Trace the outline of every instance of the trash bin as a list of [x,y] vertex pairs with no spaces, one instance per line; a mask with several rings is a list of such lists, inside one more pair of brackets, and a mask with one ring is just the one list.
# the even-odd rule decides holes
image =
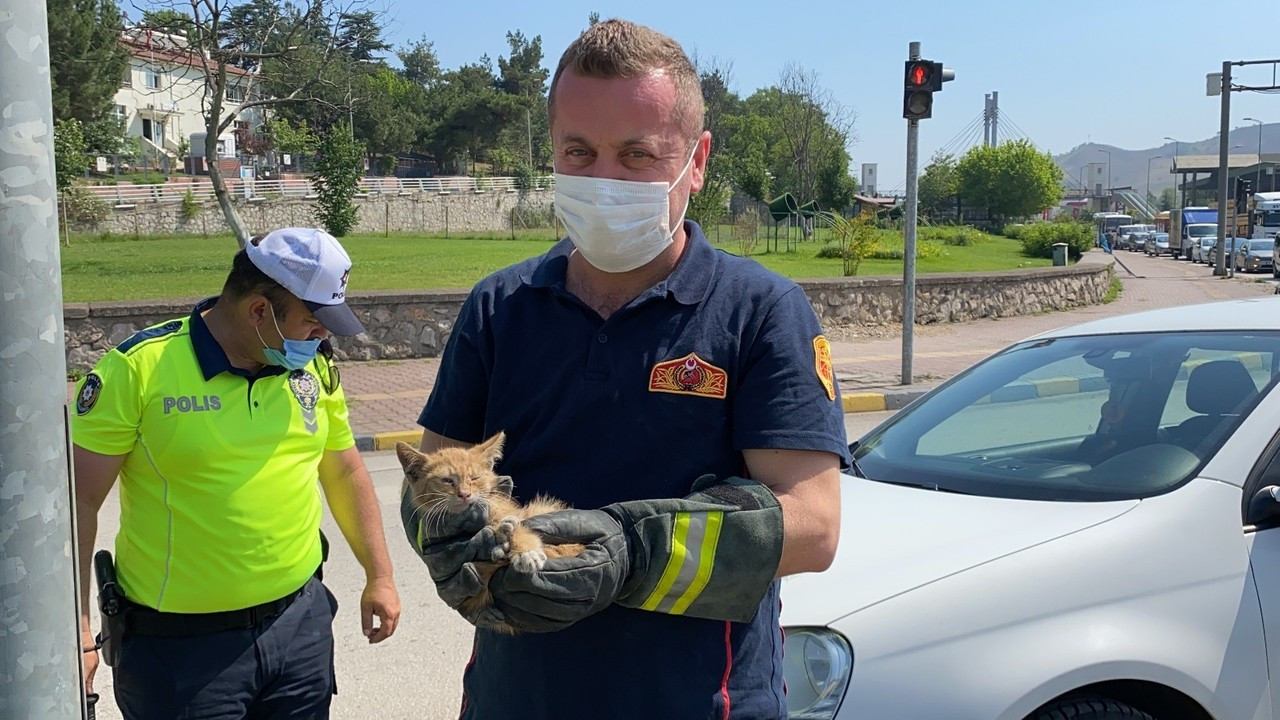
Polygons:
[[1067,251],[1068,245],[1065,243],[1055,243],[1053,246],[1053,266],[1063,266],[1067,265]]

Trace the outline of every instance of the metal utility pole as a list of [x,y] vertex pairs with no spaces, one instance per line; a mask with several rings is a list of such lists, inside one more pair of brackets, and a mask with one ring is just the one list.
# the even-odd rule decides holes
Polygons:
[[1218,180],[1218,248],[1214,271],[1214,276],[1224,276],[1226,272],[1226,260],[1224,256],[1226,243],[1228,188],[1228,168],[1231,80],[1231,61],[1224,61],[1222,65],[1221,86],[1221,108]]
[[909,57],[905,64],[903,118],[908,121],[907,134],[906,201],[904,231],[903,342],[901,383],[909,386],[913,381],[912,367],[915,309],[916,232],[918,203],[918,141],[919,121],[932,116],[933,94],[941,90],[944,82],[953,79],[955,74],[952,69],[943,67],[941,63],[921,59],[919,42],[910,42]]
[[[913,354],[915,307],[916,236],[918,193],[918,141],[919,119],[908,119],[907,133],[906,182],[906,208],[904,224],[904,262],[901,385],[913,384]],[[920,41],[909,42],[909,60],[921,60]]]
[[0,0],[0,79],[0,169],[0,309],[0,484],[0,718],[80,719],[84,712],[77,592],[65,394],[66,380],[54,167],[52,110],[45,1]]

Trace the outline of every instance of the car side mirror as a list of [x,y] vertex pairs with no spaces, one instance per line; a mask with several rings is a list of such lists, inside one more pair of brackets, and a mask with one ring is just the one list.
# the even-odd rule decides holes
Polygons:
[[1268,524],[1280,517],[1280,487],[1272,485],[1261,488],[1250,499],[1247,511],[1246,524],[1256,526]]

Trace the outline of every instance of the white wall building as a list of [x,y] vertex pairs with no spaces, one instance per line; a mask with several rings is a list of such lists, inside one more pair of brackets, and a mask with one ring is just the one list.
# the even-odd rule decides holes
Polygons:
[[[193,56],[184,37],[127,28],[119,40],[130,52],[131,57],[115,99],[114,115],[124,123],[126,137],[140,137],[145,153],[168,156],[171,161],[177,161],[180,142],[199,132],[201,143],[204,131],[203,101],[207,91],[202,58]],[[256,128],[263,122],[263,113],[252,108],[241,114],[236,123],[219,137],[219,153],[221,157],[237,157],[233,130],[237,127]],[[245,100],[246,91],[250,90],[252,74],[238,68],[228,68],[228,85],[224,104],[230,110]],[[196,157],[204,156],[203,147],[191,147],[190,154]]]

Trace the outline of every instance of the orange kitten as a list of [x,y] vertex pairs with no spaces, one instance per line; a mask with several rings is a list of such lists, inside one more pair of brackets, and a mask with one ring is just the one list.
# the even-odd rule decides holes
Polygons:
[[[412,491],[411,503],[428,528],[450,515],[464,510],[474,503],[485,503],[488,507],[489,525],[494,531],[499,543],[493,554],[495,562],[479,564],[477,569],[486,588],[482,594],[466,601],[461,609],[469,614],[492,605],[492,598],[487,588],[488,581],[500,567],[510,564],[515,571],[529,573],[541,570],[548,557],[575,557],[584,550],[580,544],[545,545],[538,535],[521,524],[520,520],[568,508],[566,504],[540,495],[523,507],[498,487],[501,479],[492,469],[501,456],[505,433],[500,432],[481,444],[468,448],[445,448],[425,454],[404,442],[397,443],[397,454],[405,473],[405,482]],[[514,634],[515,629],[502,625],[494,629]]]

